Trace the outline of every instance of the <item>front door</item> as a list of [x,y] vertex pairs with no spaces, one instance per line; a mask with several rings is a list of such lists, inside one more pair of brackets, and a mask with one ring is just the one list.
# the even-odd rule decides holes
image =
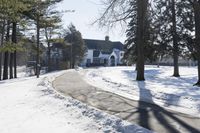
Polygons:
[[111,62],[111,66],[115,66],[115,57],[113,56],[110,57]]

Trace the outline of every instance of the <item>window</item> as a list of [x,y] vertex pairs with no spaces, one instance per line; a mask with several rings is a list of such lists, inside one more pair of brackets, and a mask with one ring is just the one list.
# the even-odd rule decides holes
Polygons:
[[100,58],[94,58],[93,61],[94,64],[100,64]]

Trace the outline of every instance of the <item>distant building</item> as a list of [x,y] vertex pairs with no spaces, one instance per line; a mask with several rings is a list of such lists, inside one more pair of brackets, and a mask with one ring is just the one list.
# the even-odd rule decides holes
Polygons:
[[[162,60],[161,58],[157,60],[158,61],[152,64],[154,64],[159,63],[160,65],[169,66],[173,66],[174,62],[174,61],[173,57],[169,55],[166,55],[162,57]],[[186,58],[179,56],[178,61],[179,65],[182,66],[196,66],[197,64],[197,62],[192,59],[189,59],[185,57]]]
[[105,40],[98,40],[88,39],[84,39],[86,47],[87,47],[87,51],[83,61],[82,60],[81,66],[114,66],[121,65],[123,64],[122,59],[124,55],[123,44],[120,42],[119,41],[115,42],[110,41],[108,35],[107,37],[106,35]]

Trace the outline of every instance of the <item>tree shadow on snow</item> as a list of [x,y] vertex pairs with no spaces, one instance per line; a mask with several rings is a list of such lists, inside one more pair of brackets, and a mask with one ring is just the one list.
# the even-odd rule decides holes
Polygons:
[[[169,91],[167,92],[160,92],[159,95],[163,95],[159,97],[162,97],[164,101],[166,106],[175,105],[177,106],[179,104],[179,100],[181,97],[186,99],[186,101],[189,97],[192,101],[197,100],[195,101],[199,100],[199,94],[197,93],[196,92],[200,90],[200,88],[198,87],[193,87],[193,83],[197,80],[197,77],[189,75],[188,77],[180,77],[178,78],[170,76],[165,75],[165,72],[163,71],[159,71],[159,69],[147,69],[149,70],[145,70],[146,78],[148,83],[152,84],[153,85],[152,86],[157,85],[163,87],[163,91],[164,90],[168,88],[175,88],[176,90],[176,94],[170,93]],[[125,73],[129,78],[134,79],[135,79],[136,75],[136,72],[132,70],[124,70],[123,73]],[[149,89],[151,86],[151,85],[148,85],[148,89],[146,86],[146,88],[142,93],[143,96],[145,94],[143,93],[148,93]],[[134,80],[133,82],[134,86],[138,82]],[[195,104],[196,107],[200,106],[199,102],[196,106]],[[139,87],[142,87],[141,84]],[[142,90],[141,88],[139,89]],[[163,75],[165,76],[162,76]],[[153,92],[153,89],[152,90]]]
[[[162,76],[163,75],[166,73],[163,71],[159,71],[159,69],[147,69],[149,70],[145,70],[146,79],[148,79],[148,81],[165,86],[179,86],[179,88],[186,88],[186,86],[190,87],[192,90],[193,85],[197,80],[197,76],[193,76],[193,75],[186,77],[182,75],[182,77],[174,77],[170,75]],[[122,72],[126,74],[130,79],[135,79],[136,75],[136,71],[132,70],[123,70]]]
[[[155,117],[156,119],[165,130],[170,133],[180,133],[180,131],[171,124],[170,119],[175,122],[183,128],[186,132],[195,133],[200,133],[200,130],[197,129],[183,121],[177,117],[172,113],[161,107],[155,104],[153,101],[151,92],[147,89],[145,87],[145,82],[138,82],[138,86],[140,89],[140,93],[139,110],[138,108],[139,116],[139,125],[141,125],[141,126],[151,130],[152,129],[151,125],[151,121],[149,121],[150,116],[151,117]],[[148,103],[146,102],[147,100],[148,102]]]

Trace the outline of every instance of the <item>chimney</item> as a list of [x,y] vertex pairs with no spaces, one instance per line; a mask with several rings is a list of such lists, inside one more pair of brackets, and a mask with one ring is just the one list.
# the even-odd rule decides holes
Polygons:
[[105,36],[105,41],[109,41],[109,36]]

